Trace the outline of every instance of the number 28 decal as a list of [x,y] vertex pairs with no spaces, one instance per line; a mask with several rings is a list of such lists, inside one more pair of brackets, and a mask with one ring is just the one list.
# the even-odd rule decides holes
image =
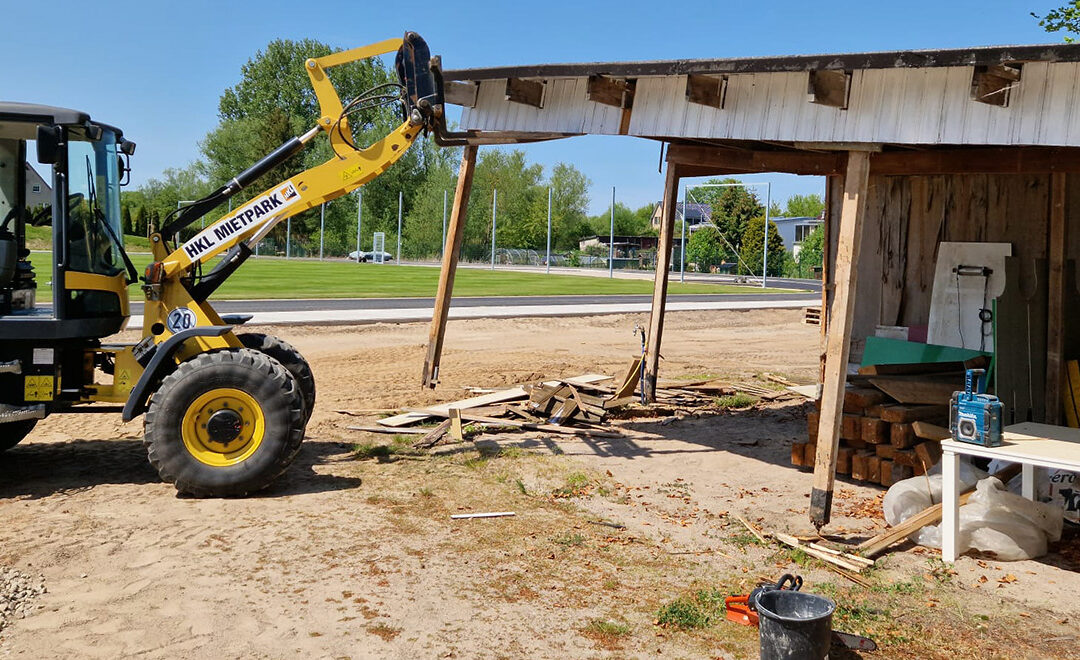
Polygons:
[[180,307],[171,311],[166,318],[166,325],[169,331],[174,334],[197,327],[197,318],[194,312],[186,307]]

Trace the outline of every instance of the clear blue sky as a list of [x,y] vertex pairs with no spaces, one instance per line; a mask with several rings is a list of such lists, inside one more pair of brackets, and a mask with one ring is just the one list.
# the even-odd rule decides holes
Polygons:
[[[51,2],[47,13],[34,3],[3,0],[4,36],[0,41],[0,98],[73,107],[89,111],[94,118],[120,126],[139,146],[134,162],[134,185],[198,158],[198,142],[216,124],[218,96],[237,80],[241,65],[271,39],[311,37],[347,49],[415,30],[422,34],[447,68],[558,62],[728,57],[1060,42],[1061,36],[1044,34],[1030,12],[1042,13],[1065,0],[950,0],[891,2],[840,0],[817,3],[789,0],[753,3],[547,0],[543,2],[287,2],[241,2],[190,0],[183,2]],[[530,159],[548,166],[560,161],[572,162],[592,180],[592,212],[605,210],[614,184],[620,201],[634,207],[659,198],[662,188],[657,143],[633,138],[593,136],[524,147]],[[822,191],[821,179],[773,176],[773,196],[782,202],[789,194]]]

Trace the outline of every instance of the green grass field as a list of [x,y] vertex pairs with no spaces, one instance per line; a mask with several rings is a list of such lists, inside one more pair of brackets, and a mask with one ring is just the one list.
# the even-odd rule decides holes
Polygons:
[[[28,226],[26,229],[27,247],[32,250],[51,250],[52,246],[52,231],[51,227],[34,227]],[[123,237],[125,248],[128,252],[148,252],[150,249],[150,243],[148,238],[137,236],[125,235]]]
[[[435,295],[440,269],[435,267],[362,264],[339,260],[318,261],[265,258],[250,259],[213,295],[214,299],[430,297]],[[454,296],[596,295],[615,294],[646,294],[652,292],[652,281],[566,275],[550,275],[508,271],[461,268],[456,273]],[[785,290],[739,286],[672,282],[669,286],[670,293],[720,294],[737,293],[777,293]],[[38,300],[51,300],[51,290],[46,284],[51,267],[51,253],[37,252],[30,257],[38,274]],[[135,254],[132,259],[141,276],[150,259],[148,255]],[[142,294],[133,288],[130,295],[134,301]]]

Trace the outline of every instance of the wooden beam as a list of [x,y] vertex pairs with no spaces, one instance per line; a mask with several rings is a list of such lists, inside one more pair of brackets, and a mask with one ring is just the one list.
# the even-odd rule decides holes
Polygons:
[[542,108],[544,99],[545,83],[541,82],[516,78],[508,78],[506,83],[505,92],[505,99],[508,101],[532,106],[538,108]]
[[[878,152],[870,153],[870,175],[876,176],[925,175],[979,173],[1031,174],[1061,172],[1080,173],[1080,148],[1060,147],[980,147],[964,149],[937,149]],[[796,151],[763,151],[702,145],[678,144],[669,146],[667,160],[682,165],[683,176],[700,176],[763,172],[778,172],[826,176],[843,175],[845,170],[845,154],[840,152]]]
[[448,81],[444,83],[444,102],[471,108],[475,107],[479,84],[474,82],[468,82]]
[[970,94],[972,99],[979,102],[1002,107],[1008,107],[1011,94],[1011,89],[1019,83],[1021,75],[1021,69],[1000,64],[992,66],[978,66],[974,67]]
[[443,252],[442,264],[430,330],[428,346],[422,374],[422,387],[434,388],[438,383],[440,360],[458,260],[463,240],[467,211],[478,147],[471,145],[464,147],[453,207]]
[[723,110],[725,102],[728,80],[727,76],[718,77],[696,74],[688,74],[684,96],[688,102],[707,106]]
[[678,164],[668,162],[666,170],[663,200],[663,211],[657,253],[657,260],[646,350],[646,363],[644,377],[645,394],[648,401],[655,402],[661,341],[663,329],[667,290],[671,260],[678,189],[680,173]]
[[1061,385],[1063,378],[1065,279],[1066,224],[1065,203],[1067,193],[1065,173],[1053,173],[1051,177],[1049,234],[1048,254],[1049,258],[1047,338],[1047,356],[1045,401],[1046,411],[1046,424],[1060,424],[1062,405]]
[[1080,149],[1063,147],[1001,147],[997,148],[935,149],[917,151],[898,151],[872,154],[871,159],[871,174],[887,176],[894,175],[927,175],[965,173],[1029,173],[1080,172]]
[[813,103],[843,109],[847,109],[851,78],[851,73],[839,70],[816,70],[808,72],[808,100]]
[[756,151],[740,149],[729,149],[698,145],[674,144],[669,147],[667,155],[668,162],[688,166],[706,168],[715,168],[728,172],[782,172],[812,175],[843,175],[844,153],[820,153],[789,151]]
[[634,80],[617,79],[599,75],[593,75],[588,78],[586,99],[590,101],[624,109],[632,108],[636,84]]
[[829,332],[827,342],[825,371],[810,508],[810,520],[819,528],[829,522],[830,518],[837,452],[843,408],[843,403],[855,305],[857,264],[866,205],[869,174],[869,154],[865,152],[849,152],[837,244],[834,297],[829,316]]

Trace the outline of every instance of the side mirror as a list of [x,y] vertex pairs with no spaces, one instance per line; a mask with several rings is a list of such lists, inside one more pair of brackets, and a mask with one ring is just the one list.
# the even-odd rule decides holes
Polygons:
[[134,155],[136,147],[136,143],[125,139],[121,139],[119,147],[122,153],[128,156]]
[[55,165],[59,163],[60,157],[60,149],[62,137],[62,129],[58,126],[54,126],[38,125],[36,139],[37,157],[39,163],[49,165]]
[[130,183],[130,174],[131,170],[130,163],[130,158],[126,153],[117,154],[118,166],[118,170],[120,178],[119,185],[124,187]]

